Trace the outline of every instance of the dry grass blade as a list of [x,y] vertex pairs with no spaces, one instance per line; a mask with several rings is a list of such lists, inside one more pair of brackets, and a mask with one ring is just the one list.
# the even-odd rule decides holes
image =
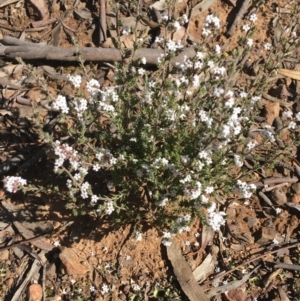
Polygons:
[[207,295],[210,297],[216,296],[218,294],[227,292],[237,288],[244,284],[250,277],[259,267],[258,265],[252,272],[251,272],[245,275],[242,279],[234,281],[232,281],[224,285],[214,288],[211,289]]

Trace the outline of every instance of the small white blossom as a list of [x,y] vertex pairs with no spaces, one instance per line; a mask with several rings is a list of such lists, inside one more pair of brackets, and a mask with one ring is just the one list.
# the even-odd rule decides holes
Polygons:
[[264,45],[264,49],[268,51],[269,50],[271,49],[272,45],[269,43],[265,43]]
[[142,233],[140,231],[136,231],[135,235],[135,239],[138,241],[142,241]]
[[95,292],[95,287],[94,286],[90,286],[89,290],[91,291],[89,292]]
[[242,26],[242,30],[246,32],[247,32],[252,28],[247,24],[245,24]]
[[205,189],[205,193],[208,194],[209,194],[213,193],[214,189],[214,187],[212,186],[207,186]]
[[177,31],[181,28],[181,27],[180,23],[177,21],[175,21],[173,25],[173,26],[176,32]]
[[288,126],[288,129],[295,129],[296,127],[296,123],[293,121],[291,121]]
[[293,116],[293,112],[291,111],[285,111],[282,113],[282,117],[288,118],[292,118]]
[[101,291],[100,291],[102,295],[107,294],[105,293],[109,293],[110,290],[107,284],[102,284]]
[[122,31],[122,35],[129,35],[131,33],[131,29],[128,27],[124,27]]
[[27,185],[27,180],[24,179],[20,177],[12,176],[7,176],[4,181],[4,188],[9,192],[14,193],[18,190],[23,186]]
[[257,21],[257,15],[254,13],[250,15],[249,20],[254,23]]
[[60,246],[60,242],[58,241],[56,241],[52,244],[56,247],[59,247]]
[[252,38],[248,38],[247,40],[247,44],[250,48],[253,44],[253,39]]
[[67,104],[66,97],[62,96],[63,95],[58,95],[55,101],[52,102],[52,109],[57,111],[61,111],[62,113],[67,114],[69,113],[69,108]]
[[82,80],[82,77],[79,75],[74,76],[70,75],[67,75],[68,80],[70,81],[75,88],[79,88],[81,84]]
[[256,141],[250,141],[249,143],[248,141],[247,148],[249,151],[255,148],[258,144]]
[[241,167],[243,166],[243,161],[242,161],[240,156],[238,155],[234,155],[234,161],[236,166]]

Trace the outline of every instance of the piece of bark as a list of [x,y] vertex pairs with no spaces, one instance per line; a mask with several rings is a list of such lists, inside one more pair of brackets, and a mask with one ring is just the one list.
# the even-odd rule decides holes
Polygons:
[[[47,251],[51,251],[54,247],[54,246],[41,238],[39,238],[29,242],[33,245],[43,250]],[[26,229],[20,222],[16,221],[13,222],[13,223],[18,230],[25,239],[29,239],[35,236],[33,231]]]
[[41,267],[41,262],[40,264],[39,260],[35,259],[33,263],[29,272],[27,273],[26,277],[20,286],[19,286],[11,300],[12,301],[18,301],[22,299],[21,296],[24,291],[34,275],[38,272]]
[[[84,61],[105,62],[116,62],[122,60],[121,52],[117,49],[82,47],[77,48],[75,47],[70,47],[66,48],[27,42],[24,42],[10,36],[6,36],[1,42],[5,45],[0,47],[0,56],[12,59],[19,57],[24,60],[34,60],[38,59],[53,60],[58,60],[78,62],[81,57]],[[154,65],[158,65],[158,60],[164,53],[164,49],[156,49],[140,48],[134,52],[133,60],[136,61],[144,57],[146,58],[147,64]],[[178,62],[180,64],[184,63],[185,57],[189,58],[194,57],[196,53],[194,47],[189,47],[184,49],[179,55],[171,59],[171,65],[175,66]]]
[[174,273],[183,291],[189,299],[191,301],[209,301],[209,299],[202,289],[198,284],[194,276],[190,267],[182,255],[180,250],[173,241],[172,244],[167,247],[167,253],[168,257],[171,262],[173,267]]
[[238,12],[234,21],[231,25],[228,31],[227,32],[228,35],[231,36],[233,35],[241,19],[244,15],[247,9],[250,2],[250,0],[244,0]]

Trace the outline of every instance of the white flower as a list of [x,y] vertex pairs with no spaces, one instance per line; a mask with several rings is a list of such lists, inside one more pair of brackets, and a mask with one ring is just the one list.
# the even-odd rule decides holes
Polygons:
[[203,52],[197,51],[196,53],[196,57],[200,60],[202,60],[205,56]]
[[82,77],[79,75],[74,76],[70,75],[67,75],[68,80],[70,81],[75,88],[79,88],[81,84],[82,80]]
[[246,32],[247,32],[252,28],[247,24],[245,24],[242,26],[242,30]]
[[102,284],[101,290],[101,294],[103,295],[109,292],[110,290],[107,284]]
[[249,20],[254,23],[257,21],[257,15],[254,13],[250,15]]
[[217,54],[220,54],[221,52],[221,48],[218,44],[215,46],[215,50]]
[[208,194],[209,194],[213,193],[214,189],[214,187],[212,186],[207,186],[205,189],[205,193]]
[[181,26],[179,22],[177,21],[175,21],[173,25],[174,28],[177,32],[181,27]]
[[247,44],[250,48],[253,44],[253,39],[252,38],[248,38],[247,40]]
[[156,202],[156,205],[161,207],[165,206],[168,202],[169,199],[166,197],[160,201]]
[[206,16],[204,24],[205,27],[211,26],[216,28],[220,28],[220,22],[219,18],[211,14],[207,16]]
[[208,224],[211,226],[214,231],[218,231],[222,225],[225,225],[225,219],[226,213],[222,211],[223,212],[217,212],[219,213],[214,212],[210,212],[208,216]]
[[58,241],[56,241],[52,244],[56,247],[59,247],[60,246],[60,242]]
[[141,68],[138,69],[138,74],[140,75],[144,75],[145,73],[145,69]]
[[257,145],[259,144],[255,141],[250,141],[249,143],[248,141],[247,148],[249,150],[250,150],[254,149],[256,145]]
[[141,60],[142,64],[144,64],[145,66],[146,62],[147,62],[145,57],[144,56]]
[[219,87],[217,87],[214,89],[214,93],[213,93],[215,97],[220,97],[223,93],[224,95],[224,91],[225,92],[223,88]]
[[211,30],[207,28],[203,28],[202,33],[203,37],[204,35],[205,37],[210,35],[211,34]]
[[125,35],[129,35],[131,33],[131,29],[128,27],[124,27],[122,31],[122,34]]
[[234,161],[236,166],[241,167],[243,166],[243,161],[242,161],[240,156],[238,155],[234,155]]
[[90,286],[89,290],[91,291],[89,292],[95,292],[95,287],[94,286]]
[[265,51],[266,50],[270,50],[272,46],[270,43],[265,43],[264,46]]
[[298,112],[295,116],[296,119],[299,123],[300,119],[300,112]]
[[14,193],[18,190],[23,186],[27,185],[27,180],[24,179],[20,177],[12,176],[7,176],[4,181],[4,188],[9,192]]
[[239,94],[241,98],[247,98],[248,94],[244,91],[241,91],[240,94]]
[[100,85],[98,81],[94,79],[92,79],[88,81],[86,87],[87,92],[93,96],[97,94],[100,90]]
[[62,96],[63,95],[58,95],[55,101],[52,102],[52,109],[58,111],[62,111],[62,113],[67,114],[68,114],[69,110],[69,108],[67,104],[66,97]]
[[138,241],[141,241],[142,239],[142,233],[140,231],[136,231],[135,235],[135,239]]
[[285,111],[282,113],[282,117],[288,118],[292,118],[293,116],[293,112],[291,111]]
[[295,129],[296,127],[296,123],[293,121],[291,121],[288,126],[288,129]]
[[113,202],[111,201],[107,201],[106,203],[106,207],[105,211],[107,215],[113,214],[111,213],[115,210],[114,207]]

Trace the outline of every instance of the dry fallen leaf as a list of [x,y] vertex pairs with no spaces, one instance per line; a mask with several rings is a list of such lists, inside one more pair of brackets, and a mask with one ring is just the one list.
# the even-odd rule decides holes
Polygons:
[[296,80],[300,80],[300,71],[291,70],[285,69],[279,69],[278,72],[278,74],[285,75],[283,76],[289,77]]

